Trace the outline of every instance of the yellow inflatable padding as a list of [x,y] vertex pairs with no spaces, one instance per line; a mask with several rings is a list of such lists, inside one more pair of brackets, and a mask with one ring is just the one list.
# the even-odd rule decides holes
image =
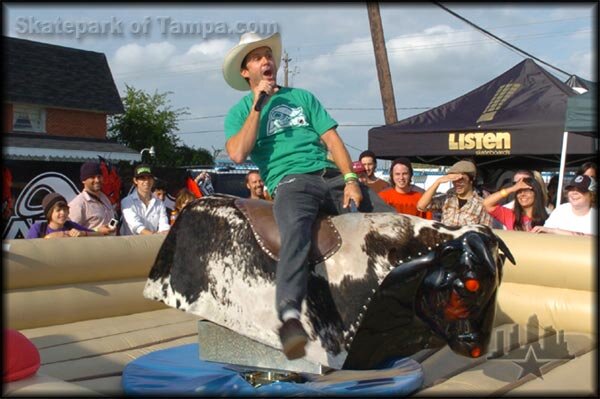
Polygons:
[[77,397],[99,396],[97,392],[76,384],[70,383],[54,377],[43,374],[39,372],[28,378],[4,384],[2,396],[7,397],[17,396],[18,397],[51,397],[49,396],[66,397],[70,396]]
[[182,323],[192,320],[199,320],[198,316],[168,307],[164,309],[120,316],[111,316],[107,318],[88,320],[65,324],[61,324],[44,327],[21,330],[23,334],[33,342],[39,350],[71,344],[83,341],[96,340],[108,336],[115,336],[134,331],[151,330],[162,326]]
[[507,323],[527,324],[532,317],[537,318],[541,327],[547,327],[551,326],[556,330],[562,330],[576,332],[595,333],[595,303],[597,303],[597,293],[595,292],[557,288],[553,288],[534,285],[503,282],[498,291],[497,298],[496,325]]
[[146,277],[134,279],[115,281],[104,283],[78,284],[61,286],[15,290],[4,294],[7,327],[18,330],[69,323],[77,321],[137,313],[166,308],[165,304],[143,298],[142,292],[146,281]]
[[596,278],[594,264],[596,260],[596,242],[595,237],[564,236],[549,234],[537,234],[525,232],[496,230],[494,232],[504,241],[515,258],[517,266],[512,265],[508,260],[504,263],[503,274],[503,282],[510,282],[579,290],[594,291]]
[[44,373],[67,381],[90,380],[105,377],[108,375],[115,375],[122,372],[125,366],[135,359],[152,352],[160,350],[198,342],[198,335],[191,336],[154,344],[155,345],[136,348],[132,348],[126,351],[122,351],[105,354],[99,354],[96,356],[43,365],[39,369]]
[[[3,242],[10,250],[4,253],[5,289],[12,289],[91,282],[117,280],[138,277],[147,277],[165,236],[160,234],[151,236],[96,237],[68,239],[58,239],[8,240]],[[590,237],[577,237],[509,231],[495,230],[496,234],[504,240],[516,259],[517,268],[508,262],[505,264],[503,281],[593,291],[595,280],[593,264],[596,258],[595,240]]]
[[[530,395],[537,393],[545,397],[549,395],[554,396],[560,393],[567,396],[574,395],[572,387],[577,384],[576,393],[587,396],[593,395],[594,389],[595,373],[592,369],[594,364],[593,356],[596,351],[591,348],[587,348],[586,353],[572,360],[562,360],[567,363],[556,367],[556,363],[544,364],[541,368],[544,373],[542,379],[527,375],[523,379],[518,379],[521,369],[513,360],[490,359],[436,384],[420,391],[414,396],[418,397],[422,396],[429,397],[435,396],[450,397],[458,396],[497,397],[519,394]],[[539,340],[542,348],[548,340],[552,340],[557,337]],[[525,388],[531,377],[535,378],[531,387]],[[560,381],[561,377],[568,377],[569,379]],[[565,386],[569,386],[569,391],[565,392]],[[520,386],[522,388],[512,390],[516,386]],[[545,384],[548,377],[549,383]],[[574,385],[572,381],[578,381]],[[568,343],[570,338],[566,337]]]
[[9,250],[3,253],[5,273],[5,290],[45,286],[127,279],[137,277],[147,277],[165,237],[162,233],[150,236],[132,236],[69,238],[53,239],[5,240],[2,245]]

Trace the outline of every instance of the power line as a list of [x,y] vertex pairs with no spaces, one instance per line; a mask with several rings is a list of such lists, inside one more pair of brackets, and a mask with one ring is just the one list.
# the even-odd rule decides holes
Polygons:
[[[413,46],[415,45],[400,47],[388,47],[388,53],[395,53],[407,51],[411,51],[435,49],[477,45],[489,41],[489,39],[482,40],[469,40],[457,42],[457,41],[452,42],[428,44]],[[583,30],[530,34],[510,36],[511,39],[529,37],[539,37],[562,36],[571,33],[580,33],[589,32],[591,29],[583,29]],[[354,50],[335,53],[315,55],[315,57],[338,57],[360,55],[371,55],[372,50]],[[305,63],[311,61],[311,58],[298,60],[298,63]]]
[[438,2],[433,2],[438,6],[454,16],[460,19],[480,31],[498,41],[502,44],[509,47],[509,49],[513,49],[522,54],[524,54],[568,76],[573,75],[546,62],[519,48],[511,44],[496,36],[490,32],[482,28],[470,21],[456,13],[450,10]]
[[222,128],[221,130],[206,130],[200,131],[182,132],[177,132],[176,134],[180,135],[185,134],[200,134],[219,133],[223,133],[223,132]]
[[[224,133],[223,129],[219,129],[221,130],[202,130],[198,131],[180,132],[175,133],[179,135],[186,134],[199,134],[220,133]],[[338,127],[369,127],[380,126],[383,124],[379,122],[378,123],[366,124],[339,124]]]
[[[367,107],[355,107],[357,108],[349,107],[324,107],[328,110],[333,110],[354,111],[379,111],[384,109],[381,107],[375,107],[371,108]],[[432,108],[430,107],[396,107],[396,110],[426,110]]]
[[203,116],[193,117],[181,119],[178,120],[180,121],[199,120],[204,119],[223,118],[223,117],[227,116],[223,114],[221,115]]
[[[558,19],[516,24],[504,25],[492,27],[489,29],[500,29],[523,26],[527,26],[560,22],[586,19],[590,19],[589,15],[584,17],[575,17]],[[395,37],[395,39],[410,38],[429,37],[439,35],[458,34],[469,31],[465,29],[466,30],[458,30],[451,32],[442,32],[430,34],[415,33],[402,35]],[[335,46],[346,43],[334,42],[324,43],[320,42],[310,44],[302,43],[302,48]],[[204,64],[214,65],[214,62],[221,62],[217,60],[202,61],[171,65],[172,68],[190,66]],[[371,38],[366,39],[358,39],[354,40],[354,43],[371,42]],[[163,67],[156,67],[143,70],[141,72],[157,70],[157,71],[161,71]],[[131,75],[136,75],[139,71],[137,72],[125,72],[115,76]],[[288,45],[288,48],[298,47],[294,43]]]
[[[502,29],[523,26],[527,26],[560,22],[574,20],[591,19],[589,15],[584,17],[575,17],[559,19],[539,21],[525,23],[505,25],[492,27],[489,29]],[[442,32],[425,35],[421,33],[403,34],[405,35],[396,36],[395,39],[411,38],[428,37],[439,35],[458,34],[470,31],[465,29],[463,30],[458,30],[451,32]],[[326,43],[320,42],[310,44],[302,43],[301,48],[317,47],[336,46],[345,43],[333,42]],[[364,39],[355,39],[352,43],[364,43],[371,42],[371,38]],[[297,45],[291,44],[287,48],[299,48]]]
[[[380,111],[384,109],[381,107],[324,107],[328,110],[339,111]],[[189,118],[184,118],[178,120],[180,121],[200,120],[205,119],[223,118],[227,116],[224,113],[219,115],[201,116],[193,116]],[[397,110],[426,110],[431,109],[431,107],[396,107]]]
[[[146,75],[161,74],[163,78],[165,74],[187,74],[201,72],[217,71],[222,68],[216,65],[216,61],[201,61],[197,62],[171,65],[169,67],[174,69],[182,67],[204,65],[204,67],[198,68],[184,68],[165,73],[164,66],[128,72],[116,73],[115,77],[124,79],[128,77],[145,77],[139,75]],[[388,48],[388,52],[393,52],[411,50],[446,48],[481,43],[481,41],[465,41],[461,42],[456,42],[428,45],[397,48],[392,47]],[[528,37],[546,37],[574,33],[589,32],[589,29],[581,30],[530,34],[510,36],[510,39]],[[359,55],[366,54],[371,55],[371,51],[359,51],[348,51],[339,53],[308,55],[304,54],[298,57],[303,58],[319,56],[321,57],[334,56]],[[465,31],[461,31],[434,33],[436,34],[418,34],[402,35],[397,38],[424,37],[429,37],[437,35],[445,35],[461,33]],[[513,46],[476,25],[456,14],[457,17],[462,19],[493,38],[508,46]],[[528,56],[554,68],[556,68],[531,55]],[[363,42],[367,42],[366,38],[365,40],[355,40],[355,43]],[[303,47],[311,47],[311,45],[303,44]],[[315,44],[313,47],[326,45]],[[544,22],[535,22],[533,24],[546,23]],[[445,9],[450,13],[454,15],[452,11]],[[289,48],[295,47],[290,44]],[[525,52],[517,48],[518,51]],[[530,24],[520,24],[523,25],[532,25]]]
[[[164,71],[166,67],[162,67],[119,74],[115,74],[115,77],[123,80],[132,79],[142,79],[151,78],[153,79],[178,77],[182,75],[192,74],[196,74],[200,72],[216,72],[221,70],[220,66],[195,68],[183,70]],[[467,41],[430,44],[416,46],[388,47],[388,53],[397,53],[411,51],[428,50],[477,45],[486,42],[486,40],[467,40]],[[297,64],[304,64],[311,61],[316,58],[333,57],[362,56],[371,56],[373,50],[356,50],[336,53],[324,54],[313,54],[297,56]],[[526,34],[510,36],[510,39],[530,37],[541,37],[562,36],[572,33],[585,33],[590,31],[590,29],[582,29],[580,30],[574,30],[558,32]],[[534,59],[539,60],[537,57],[531,56]],[[132,75],[130,78],[123,75]],[[545,61],[539,61],[545,64]]]
[[349,142],[344,142],[344,143],[346,146],[358,151],[363,151],[363,149],[359,148],[356,147],[348,143]]

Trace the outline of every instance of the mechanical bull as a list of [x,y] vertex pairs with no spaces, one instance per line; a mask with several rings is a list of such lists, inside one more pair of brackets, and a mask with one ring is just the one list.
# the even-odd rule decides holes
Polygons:
[[[490,338],[496,303],[496,292],[502,277],[502,269],[505,258],[515,263],[506,245],[487,227],[480,225],[454,228],[412,216],[386,213],[352,213],[333,217],[321,217],[315,225],[309,262],[311,273],[301,319],[310,337],[305,360],[340,369],[372,369],[389,359],[412,355],[422,349],[449,345],[453,351],[465,356],[478,357],[485,353]],[[277,329],[280,325],[275,309],[275,274],[279,238],[269,202],[217,195],[196,200],[185,208],[172,227],[160,249],[144,289],[145,297],[197,315],[271,347],[281,349]]]

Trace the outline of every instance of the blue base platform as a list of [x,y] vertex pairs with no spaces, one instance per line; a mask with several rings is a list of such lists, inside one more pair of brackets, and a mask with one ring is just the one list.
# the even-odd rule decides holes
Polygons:
[[[364,371],[365,379],[335,378],[337,373],[345,373],[345,371],[335,371],[319,381],[307,381],[302,383],[288,382],[275,382],[254,388],[233,366],[221,363],[203,361],[198,357],[199,351],[198,344],[187,344],[182,346],[156,351],[138,358],[127,365],[123,371],[122,380],[124,391],[127,395],[246,396],[368,396],[376,395],[389,396],[406,396],[419,389],[423,382],[423,372],[420,364],[411,359],[402,359],[391,362],[390,366],[382,369]],[[359,376],[362,372],[354,371]]]

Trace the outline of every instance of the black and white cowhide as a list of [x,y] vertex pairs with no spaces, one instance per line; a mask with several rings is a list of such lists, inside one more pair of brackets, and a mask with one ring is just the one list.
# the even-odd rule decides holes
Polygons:
[[[311,267],[307,296],[302,309],[302,321],[310,336],[305,359],[334,368],[359,369],[373,368],[390,358],[411,355],[422,349],[447,344],[458,354],[476,357],[484,353],[490,336],[495,307],[496,290],[500,283],[505,256],[515,263],[504,243],[488,228],[481,225],[453,228],[417,217],[387,213],[351,213],[330,218],[343,240],[340,249],[325,261]],[[149,275],[143,294],[147,298],[164,302],[169,306],[197,315],[271,347],[281,349],[277,331],[280,324],[275,312],[275,277],[276,261],[262,250],[246,217],[235,205],[236,197],[217,195],[195,200],[184,209],[167,235]]]

